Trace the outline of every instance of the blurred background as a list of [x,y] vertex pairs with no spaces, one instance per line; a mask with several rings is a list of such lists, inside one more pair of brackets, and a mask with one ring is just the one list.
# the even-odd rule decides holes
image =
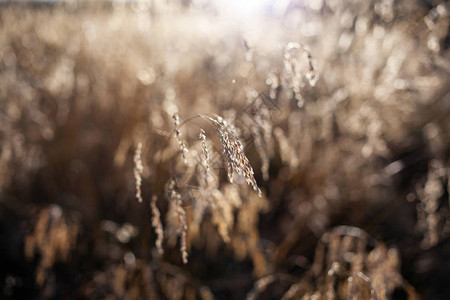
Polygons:
[[[394,0],[163,1],[0,1],[0,299],[450,299],[450,262],[450,64],[449,5],[446,1]],[[252,171],[236,171],[230,183],[224,134],[242,143]],[[247,183],[253,172],[262,198]],[[222,128],[205,116],[222,122]]]

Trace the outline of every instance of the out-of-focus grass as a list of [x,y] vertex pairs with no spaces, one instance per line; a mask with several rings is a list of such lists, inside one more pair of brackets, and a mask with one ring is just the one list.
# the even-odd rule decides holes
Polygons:
[[[153,1],[128,3],[110,2],[21,3],[2,3],[0,7],[0,228],[0,284],[2,297],[37,299],[45,298],[190,299],[270,299],[371,297],[386,299],[446,298],[449,294],[449,175],[450,123],[448,3],[420,1],[292,1],[268,5],[257,14],[240,14],[217,8],[214,3]],[[230,133],[229,139],[244,166],[247,157],[262,195],[261,199],[244,181],[252,179],[248,170],[227,182],[227,154],[222,155],[223,133]],[[134,155],[139,142],[142,146],[142,204],[135,199]],[[164,230],[163,255],[155,248],[155,208],[159,209]],[[178,237],[186,233],[188,263],[183,265]],[[198,114],[218,120],[221,115],[228,125],[217,132],[216,124]],[[311,62],[319,81],[311,81]],[[181,119],[174,129],[173,115],[177,112]],[[246,152],[236,151],[237,139],[241,142]],[[182,143],[186,149],[186,164],[179,147]],[[205,139],[198,139],[202,128]],[[150,199],[158,199],[150,208]]]

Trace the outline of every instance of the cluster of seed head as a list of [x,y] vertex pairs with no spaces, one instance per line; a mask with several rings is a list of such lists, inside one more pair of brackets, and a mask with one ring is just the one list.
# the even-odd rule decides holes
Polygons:
[[303,60],[299,58],[299,51],[303,52],[305,56],[307,65],[305,76],[311,86],[315,86],[318,79],[318,74],[314,65],[312,56],[309,51],[306,47],[299,43],[293,43],[291,42],[286,45],[284,53],[285,80],[294,93],[296,99],[299,107],[302,107],[304,103],[304,99],[302,94],[302,90],[305,84],[303,78],[302,72],[302,68]]
[[152,216],[151,222],[154,229],[157,235],[157,239],[155,243],[158,251],[161,256],[164,252],[162,244],[163,243],[164,233],[163,228],[160,217],[160,212],[156,204],[157,200],[157,196],[155,195],[154,195],[151,200],[150,204]]
[[211,191],[211,190],[216,184],[214,176],[211,171],[210,162],[211,160],[210,155],[207,144],[206,139],[205,131],[202,129],[200,130],[199,139],[201,140],[202,146],[202,151],[203,155],[202,164],[204,168],[205,172],[204,181],[203,183],[205,187]]
[[185,164],[187,165],[188,163],[186,155],[187,152],[189,152],[184,142],[181,137],[182,137],[182,135],[179,129],[180,122],[179,121],[179,117],[177,113],[175,112],[172,117],[173,121],[173,125],[174,129],[173,130],[175,135],[175,139],[176,139],[179,145],[179,148],[183,158]]
[[439,211],[441,197],[442,197],[445,191],[442,182],[446,174],[445,168],[442,162],[438,160],[432,160],[430,163],[429,170],[426,183],[425,183],[424,187],[419,187],[417,191],[420,201],[417,205],[417,215],[418,219],[417,224],[419,228],[424,232],[424,239],[421,244],[425,249],[433,246],[439,242],[440,237],[443,232],[439,231],[442,223]]
[[213,121],[216,126],[216,128],[219,133],[222,147],[222,151],[226,158],[227,162],[227,172],[229,180],[232,184],[233,180],[233,174],[236,173],[244,177],[246,181],[258,194],[261,198],[262,193],[260,189],[258,188],[257,183],[254,177],[254,171],[244,151],[244,147],[241,142],[236,136],[231,126],[220,116],[216,116],[216,119],[208,118]]
[[48,273],[57,261],[66,262],[71,251],[75,247],[79,230],[76,218],[67,216],[59,206],[54,205],[42,209],[39,213],[37,221],[34,225],[33,230],[25,237],[25,255],[27,259],[31,260],[35,258],[35,253],[39,254],[39,264],[38,264],[35,277],[37,285],[41,286],[45,283]]
[[210,170],[210,160],[209,153],[207,148],[205,131],[202,129],[200,129],[199,139],[202,141],[202,150],[204,157],[203,163],[205,167],[207,172],[211,171]]
[[185,265],[188,261],[187,244],[186,240],[187,232],[188,226],[187,228],[186,213],[182,205],[182,198],[180,194],[175,190],[175,181],[172,180],[169,184],[168,188],[169,198],[174,204],[176,208],[176,212],[178,217],[179,225],[177,233],[180,237],[180,251],[182,256],[182,260]]
[[135,167],[134,168],[134,173],[136,188],[136,197],[140,203],[141,201],[142,203],[141,186],[142,182],[142,178],[143,166],[141,158],[142,147],[142,143],[138,143],[135,153],[134,158]]

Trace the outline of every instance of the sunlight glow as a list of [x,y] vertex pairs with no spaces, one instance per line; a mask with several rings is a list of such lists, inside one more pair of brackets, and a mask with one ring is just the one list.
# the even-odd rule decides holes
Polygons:
[[248,16],[260,14],[270,7],[270,4],[274,2],[271,0],[230,0],[221,2],[221,7],[229,13],[238,16]]

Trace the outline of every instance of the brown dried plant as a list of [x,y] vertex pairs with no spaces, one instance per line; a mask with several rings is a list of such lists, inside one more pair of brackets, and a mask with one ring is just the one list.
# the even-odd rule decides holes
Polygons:
[[187,244],[186,240],[187,234],[187,230],[188,228],[186,218],[186,213],[182,205],[182,197],[175,189],[176,182],[172,180],[168,183],[167,190],[168,196],[171,204],[174,209],[177,216],[178,222],[178,226],[177,233],[180,238],[180,250],[183,262],[185,265],[188,261]]
[[179,145],[180,152],[181,152],[185,165],[188,165],[188,161],[186,155],[189,151],[186,146],[183,140],[182,139],[182,134],[179,129],[179,125],[180,125],[178,113],[175,112],[172,117],[173,121],[173,127],[174,135],[176,140]]
[[136,197],[140,203],[143,201],[141,193],[142,178],[143,166],[141,158],[142,147],[142,143],[138,143],[137,147],[135,151],[134,160],[135,167],[134,168],[134,173],[136,189]]
[[163,247],[164,234],[163,227],[161,221],[161,215],[159,210],[156,204],[157,202],[157,197],[155,194],[150,201],[151,215],[152,213],[151,222],[153,227],[157,235],[157,238],[155,243],[158,251],[161,256],[164,252]]
[[204,169],[203,179],[203,183],[201,183],[201,188],[206,191],[208,200],[214,209],[214,203],[211,199],[211,194],[213,189],[217,188],[217,183],[215,177],[212,173],[211,168],[211,163],[210,152],[207,145],[205,132],[202,128],[200,131],[199,138],[201,141],[202,152],[203,156],[201,161]]
[[309,297],[321,299],[378,299],[383,300],[391,298],[396,289],[402,289],[408,295],[408,299],[419,299],[416,291],[400,276],[399,254],[396,248],[388,249],[383,243],[379,242],[359,228],[348,226],[339,226],[324,234],[316,250],[314,262],[310,271],[301,281],[291,286],[281,299],[288,300]]
[[[283,79],[287,82],[287,86],[294,92],[295,98],[297,101],[298,107],[303,107],[305,101],[302,94],[302,90],[305,83],[304,82],[303,77],[304,75],[311,86],[315,86],[316,83],[319,78],[318,72],[314,66],[313,59],[309,49],[305,46],[299,43],[295,42],[290,42],[285,46],[284,53],[284,69],[285,73]],[[306,73],[303,75],[303,64],[305,60],[307,64],[306,69]],[[306,59],[304,60],[299,57],[299,52],[303,52]]]
[[76,220],[66,215],[59,206],[54,205],[40,210],[37,220],[32,231],[26,236],[25,243],[25,255],[28,260],[33,260],[36,253],[41,255],[35,277],[37,285],[41,286],[44,284],[48,273],[54,265],[56,261],[60,261],[64,262],[68,260],[70,253],[76,245],[77,238],[79,229]]
[[222,152],[226,159],[227,163],[227,173],[230,183],[233,183],[233,179],[234,173],[244,177],[246,181],[261,198],[262,193],[258,186],[254,177],[254,172],[247,157],[246,157],[242,143],[238,138],[233,125],[229,123],[221,117],[216,115],[215,118],[203,115],[200,115],[201,117],[211,121],[215,126],[219,134],[222,148]]
[[[57,4],[7,2],[0,5],[0,238],[5,246],[0,248],[0,298],[66,298],[68,294],[93,299],[244,299],[364,299],[419,298],[447,298],[449,215],[449,42],[450,7],[445,1],[349,1],[275,1],[253,16],[244,18],[233,11],[234,26],[230,26],[230,16],[213,1],[176,1],[70,1]],[[26,236],[25,254],[14,250],[23,246],[23,224],[35,225]],[[35,222],[31,212],[39,203],[58,203],[40,210]],[[377,237],[376,242],[358,226]],[[80,221],[87,230],[78,232]],[[344,223],[357,227],[334,227]],[[81,219],[73,218],[67,207]],[[415,284],[413,289],[404,278]]]
[[425,234],[422,243],[422,247],[429,248],[437,244],[448,233],[441,230],[443,229],[445,220],[441,220],[442,213],[439,211],[441,199],[444,194],[444,179],[446,176],[446,167],[438,160],[432,160],[429,165],[429,170],[427,175],[427,179],[423,187],[418,187],[417,192],[419,200],[417,204],[417,227]]

